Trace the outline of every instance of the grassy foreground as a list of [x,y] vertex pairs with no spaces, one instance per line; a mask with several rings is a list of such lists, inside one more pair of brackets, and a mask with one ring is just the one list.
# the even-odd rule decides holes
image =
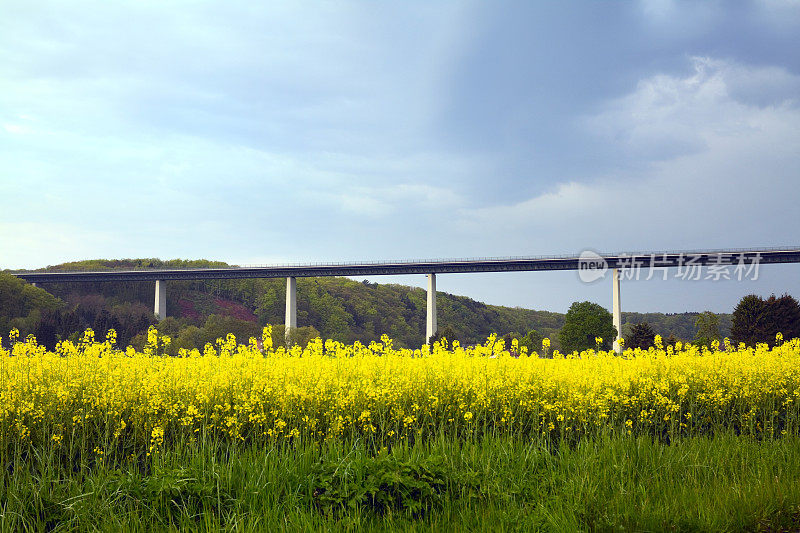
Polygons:
[[775,531],[800,529],[800,437],[760,440],[725,433],[716,436],[683,438],[666,445],[642,436],[605,436],[550,450],[544,444],[497,438],[461,441],[444,438],[374,450],[362,441],[275,445],[271,447],[228,448],[186,444],[164,451],[146,460],[114,465],[101,462],[69,466],[52,454],[20,456],[4,464],[0,489],[0,531],[146,530],[335,531],[389,530],[398,531],[536,531],[636,530],[651,531]]
[[727,342],[704,349],[680,345],[614,353],[593,350],[548,358],[528,357],[492,336],[483,345],[467,347],[443,342],[415,350],[395,349],[389,337],[368,346],[316,339],[304,347],[273,347],[270,329],[265,328],[261,348],[253,338],[244,346],[231,335],[199,351],[164,356],[170,340],[151,328],[144,351],[116,348],[113,329],[102,343],[88,329],[79,343],[62,342],[50,353],[32,337],[21,343],[13,330],[7,350],[0,343],[0,531],[84,531],[193,530],[274,531],[538,531],[800,531],[800,340],[776,341],[776,346],[736,347]]

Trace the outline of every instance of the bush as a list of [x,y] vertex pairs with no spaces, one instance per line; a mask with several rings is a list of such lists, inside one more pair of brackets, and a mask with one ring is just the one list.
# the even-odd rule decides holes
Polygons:
[[436,456],[405,461],[387,453],[385,449],[377,457],[366,458],[360,463],[334,461],[319,464],[313,471],[311,477],[312,494],[315,505],[325,514],[334,516],[358,509],[365,509],[380,515],[402,511],[418,516],[439,505],[445,486],[445,473],[442,459]]

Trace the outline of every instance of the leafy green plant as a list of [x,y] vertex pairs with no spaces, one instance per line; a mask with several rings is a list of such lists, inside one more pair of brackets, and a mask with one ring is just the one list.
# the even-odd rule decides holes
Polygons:
[[347,461],[324,462],[316,465],[311,475],[311,493],[315,506],[326,515],[336,515],[358,509],[368,510],[380,515],[404,511],[414,516],[418,516],[439,505],[446,485],[446,477],[441,458],[436,456],[417,460],[401,460],[383,451],[377,456],[362,459],[360,463]]

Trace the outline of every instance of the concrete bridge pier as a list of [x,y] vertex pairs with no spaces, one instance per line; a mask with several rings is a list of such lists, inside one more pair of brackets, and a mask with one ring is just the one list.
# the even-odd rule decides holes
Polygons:
[[428,281],[427,288],[427,307],[426,330],[426,343],[429,342],[431,337],[436,334],[438,330],[437,321],[436,290],[436,273],[427,274]]
[[286,300],[285,327],[285,338],[288,343],[291,333],[291,331],[297,327],[297,315],[296,292],[296,277],[287,277]]
[[620,282],[620,274],[619,269],[613,269],[612,294],[612,300],[613,309],[612,313],[613,317],[613,324],[617,331],[617,335],[612,347],[617,353],[621,353],[621,348],[620,339],[622,338],[621,333],[622,320],[621,317],[621,305]]
[[155,285],[155,295],[154,314],[160,321],[167,317],[166,298],[166,285],[164,280],[156,280]]

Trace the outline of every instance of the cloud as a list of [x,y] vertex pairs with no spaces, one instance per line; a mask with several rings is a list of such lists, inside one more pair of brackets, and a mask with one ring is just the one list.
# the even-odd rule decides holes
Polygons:
[[[500,232],[514,228],[514,235],[531,239],[546,250],[548,240],[563,243],[577,251],[588,246],[605,250],[650,249],[796,244],[795,229],[800,221],[795,204],[800,192],[796,177],[800,171],[800,105],[782,89],[797,83],[798,78],[778,67],[752,67],[718,59],[693,58],[691,73],[685,76],[656,75],[640,81],[632,93],[607,103],[599,112],[585,121],[586,127],[606,140],[609,149],[627,153],[637,164],[620,166],[618,173],[587,175],[555,186],[551,191],[514,204],[473,210],[468,214],[474,227],[495,227]],[[745,95],[754,92],[774,96],[767,102],[757,102]],[[517,242],[521,239],[507,236],[508,241]]]
[[186,3],[172,10],[155,1],[123,7],[99,2],[78,2],[69,6],[52,1],[46,6],[13,5],[0,25],[0,88],[7,106],[26,109],[59,127],[109,135],[192,135],[269,150],[379,151],[422,146],[425,127],[442,96],[437,87],[447,64],[463,38],[460,24],[465,8],[453,2],[413,9],[387,6],[381,9],[357,4],[320,4],[254,5],[244,2],[229,2],[224,5]]
[[[362,217],[374,221],[419,220],[434,206],[449,206],[461,200],[454,191],[465,176],[478,176],[488,163],[479,156],[442,151],[431,139],[429,124],[444,96],[439,86],[464,37],[463,20],[470,7],[453,2],[407,9],[403,6],[374,7],[361,4],[302,4],[259,6],[237,1],[221,6],[188,2],[171,11],[158,2],[142,2],[124,8],[100,2],[80,2],[68,6],[51,1],[46,7],[12,3],[0,25],[0,194],[14,199],[0,215],[0,221],[25,220],[44,225],[69,217],[72,231],[100,226],[116,232],[134,249],[165,255],[184,253],[225,258],[236,242],[262,238],[281,249],[275,256],[303,255],[349,230]],[[54,262],[70,251],[46,238],[34,225],[20,228],[45,261]],[[304,238],[296,241],[281,229],[288,222]]]
[[588,129],[611,142],[612,147],[636,158],[647,160],[661,160],[704,150],[716,139],[754,135],[764,114],[771,109],[785,107],[791,110],[797,103],[794,99],[800,86],[800,78],[779,67],[748,67],[726,61],[704,57],[691,58],[693,72],[688,76],[657,75],[640,81],[635,91],[623,97],[607,103],[601,111],[586,120]]

